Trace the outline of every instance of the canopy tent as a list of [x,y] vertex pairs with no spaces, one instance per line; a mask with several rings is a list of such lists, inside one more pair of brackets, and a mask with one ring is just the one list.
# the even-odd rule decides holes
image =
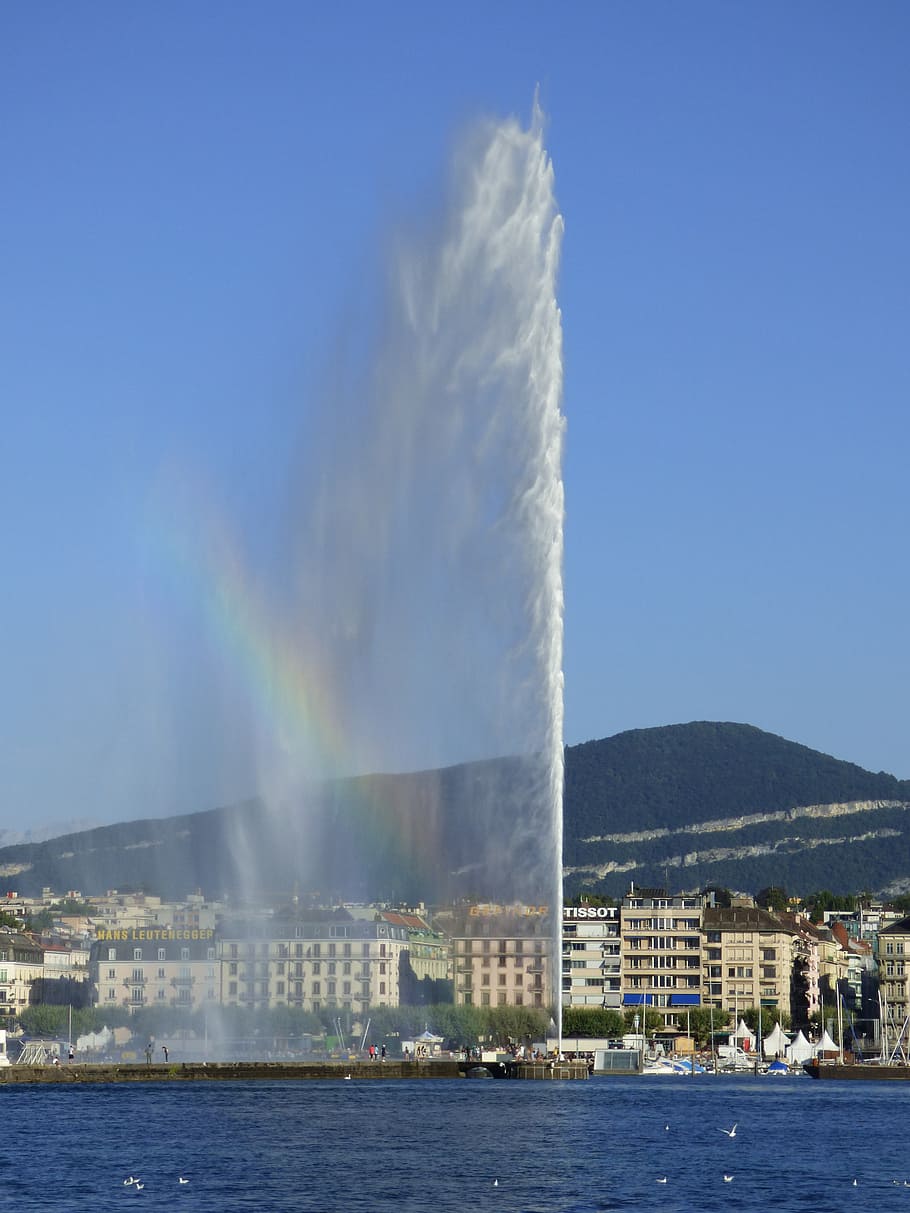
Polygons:
[[774,1057],[777,1055],[784,1055],[788,1046],[789,1042],[787,1037],[782,1030],[779,1021],[763,1042],[763,1049],[766,1057]]
[[792,1042],[786,1050],[787,1059],[792,1063],[798,1064],[808,1060],[814,1055],[814,1048],[808,1041],[800,1029]]
[[747,1050],[754,1048],[756,1038],[753,1032],[749,1029],[744,1020],[740,1019],[739,1024],[734,1034],[735,1041],[742,1042],[742,1047]]
[[826,1028],[821,1039],[814,1048],[814,1053],[831,1052],[838,1052],[838,1045],[831,1037]]

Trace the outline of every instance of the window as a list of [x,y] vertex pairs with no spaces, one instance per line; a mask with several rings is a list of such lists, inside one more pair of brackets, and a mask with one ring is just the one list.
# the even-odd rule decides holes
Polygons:
[[[108,969],[108,980],[116,980],[116,969]],[[6,974],[6,970],[0,970],[0,981],[5,982],[7,979]]]
[[164,961],[166,958],[166,950],[163,948],[158,948],[157,953],[157,957],[158,961]]
[[187,962],[190,958],[190,949],[187,947],[181,947],[181,954],[180,959]]
[[165,978],[165,970],[163,967],[159,967],[157,971],[157,977],[160,981]]
[[133,957],[134,961],[142,961],[142,948],[133,948]]
[[314,996],[318,996],[321,992],[321,985],[320,981],[314,981],[312,984],[312,992]]
[[[116,956],[116,948],[108,948],[108,961],[115,961],[117,957]],[[4,955],[4,959],[6,958]]]

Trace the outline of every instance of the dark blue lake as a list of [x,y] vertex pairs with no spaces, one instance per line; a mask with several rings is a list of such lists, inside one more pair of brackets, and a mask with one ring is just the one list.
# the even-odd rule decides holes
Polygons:
[[[623,1209],[780,1211],[865,1209],[910,1211],[910,1084],[819,1083],[806,1078],[681,1078],[671,1077],[561,1083],[478,1080],[166,1084],[5,1087],[0,1173],[0,1210],[54,1210],[295,1211],[494,1211],[498,1213],[575,1213]],[[142,1190],[122,1182],[132,1175],[144,1181]],[[737,1124],[735,1138],[720,1132]]]

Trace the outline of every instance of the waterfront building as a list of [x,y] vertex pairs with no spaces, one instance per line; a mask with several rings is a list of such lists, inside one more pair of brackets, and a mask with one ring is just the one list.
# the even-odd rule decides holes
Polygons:
[[309,1011],[336,1009],[363,1015],[373,1006],[399,1006],[401,968],[409,959],[408,929],[384,920],[378,913],[368,920],[358,920],[342,908],[314,921],[296,912],[252,919],[224,920],[217,931],[221,1004],[260,1010],[285,1005]]
[[644,1007],[660,1014],[665,1029],[683,1029],[686,1025],[686,1009],[701,1006],[702,965],[702,919],[706,900],[703,894],[691,893],[671,894],[660,888],[633,889],[623,898],[621,910],[621,982],[622,1006],[626,1009]]
[[900,1027],[910,1014],[910,917],[906,917],[884,927],[879,931],[877,941],[877,956],[881,992],[893,1023]]
[[705,940],[704,963],[705,1004],[726,1011],[735,1021],[745,1009],[760,1006],[786,1015],[790,1015],[790,988],[792,961],[792,936],[779,917],[754,905],[735,905],[728,908],[708,906],[704,912],[703,927]]
[[550,1008],[553,1002],[552,961],[555,940],[551,916],[547,906],[503,905],[480,903],[457,909],[453,916],[452,939],[455,974],[454,996],[456,1005],[493,1006],[519,1006],[535,1008]]
[[595,1007],[620,1009],[622,1005],[620,908],[616,906],[564,906],[563,911],[562,934],[562,1007]]
[[30,988],[33,981],[44,976],[44,951],[40,943],[25,934],[4,928],[0,933],[0,1023],[11,1024],[13,1020],[29,1003]]
[[[451,1000],[451,989],[440,984],[452,981],[452,958],[449,938],[430,924],[423,909],[380,909],[368,906],[345,905],[345,909],[355,920],[376,921],[381,920],[391,925],[404,928],[407,933],[408,947],[408,968],[403,968],[402,978],[405,983],[400,992],[401,1000],[408,1002],[413,1001],[442,1002]],[[426,992],[433,996],[421,997],[421,992]]]
[[217,1003],[219,989],[215,934],[212,928],[182,928],[150,926],[116,928],[99,927],[92,947],[91,966],[99,1006],[123,1006],[133,1013],[147,1006],[179,1007],[194,1011]]
[[790,937],[791,957],[790,996],[790,1011],[793,1025],[804,1026],[820,1010],[822,1003],[821,966],[820,962],[821,946],[826,937],[824,929],[816,926],[801,912],[778,913],[776,917]]

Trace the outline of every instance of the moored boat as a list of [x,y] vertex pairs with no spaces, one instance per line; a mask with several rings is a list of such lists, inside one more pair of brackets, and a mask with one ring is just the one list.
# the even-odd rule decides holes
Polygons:
[[811,1077],[818,1079],[845,1079],[849,1080],[910,1081],[910,1064],[900,1061],[859,1061],[849,1062],[832,1061],[828,1062],[820,1061],[817,1057],[804,1063],[804,1071]]

